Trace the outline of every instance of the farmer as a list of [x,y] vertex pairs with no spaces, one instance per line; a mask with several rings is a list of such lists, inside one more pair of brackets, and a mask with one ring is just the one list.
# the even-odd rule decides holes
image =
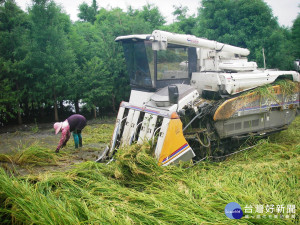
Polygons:
[[75,148],[82,147],[82,139],[81,132],[84,127],[85,127],[87,122],[85,117],[81,115],[77,114],[74,114],[66,119],[64,122],[58,122],[54,124],[55,134],[56,134],[61,131],[62,135],[58,146],[57,147],[55,152],[58,153],[60,149],[61,148],[65,146],[68,141],[70,137],[70,132],[73,132],[73,136],[75,144]]

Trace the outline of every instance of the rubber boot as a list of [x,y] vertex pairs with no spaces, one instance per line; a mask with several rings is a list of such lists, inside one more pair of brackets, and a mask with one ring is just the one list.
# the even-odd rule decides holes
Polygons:
[[79,147],[82,147],[82,137],[81,133],[78,134],[79,142]]
[[75,145],[75,148],[78,148],[79,143],[79,139],[78,134],[77,134],[73,132],[73,136]]

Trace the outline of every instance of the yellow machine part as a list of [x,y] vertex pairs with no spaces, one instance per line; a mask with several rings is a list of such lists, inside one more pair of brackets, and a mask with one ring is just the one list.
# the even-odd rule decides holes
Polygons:
[[[224,120],[228,119],[237,111],[241,109],[247,105],[261,98],[261,96],[253,93],[249,93],[249,94],[239,96],[228,100],[222,103],[218,108],[215,113],[213,117],[214,121],[220,120]],[[282,91],[279,85],[277,85],[272,87],[275,95],[276,94],[277,95],[282,94]],[[298,86],[295,90],[295,94],[299,91],[299,87]]]
[[228,100],[219,106],[215,113],[213,118],[215,121],[229,119],[233,114],[244,106],[259,99],[260,97],[260,96],[250,93],[250,94],[243,96],[236,97]]
[[164,142],[159,159],[159,165],[161,165],[167,163],[190,148],[190,147],[185,138],[184,137],[182,129],[182,123],[180,119],[179,118],[177,119],[171,119],[168,127]]

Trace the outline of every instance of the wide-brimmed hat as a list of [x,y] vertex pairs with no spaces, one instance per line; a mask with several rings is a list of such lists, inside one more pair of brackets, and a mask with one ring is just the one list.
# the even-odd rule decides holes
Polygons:
[[55,130],[55,134],[56,134],[60,131],[62,126],[62,122],[56,122],[53,126],[53,127]]

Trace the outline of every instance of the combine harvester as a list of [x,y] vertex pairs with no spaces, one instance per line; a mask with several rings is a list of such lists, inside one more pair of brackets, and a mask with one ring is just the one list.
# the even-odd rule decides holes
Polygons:
[[263,69],[258,69],[256,62],[248,62],[249,50],[189,35],[177,34],[156,30],[151,35],[131,35],[117,37],[116,41],[122,43],[132,89],[129,102],[121,102],[110,147],[106,149],[97,161],[110,160],[120,146],[152,140],[155,146],[155,155],[160,165],[167,165],[180,161],[198,160],[208,155],[217,157],[230,153],[234,147],[241,145],[242,141],[252,136],[265,136],[285,129],[295,118],[299,105],[299,85],[300,77],[298,72]]

